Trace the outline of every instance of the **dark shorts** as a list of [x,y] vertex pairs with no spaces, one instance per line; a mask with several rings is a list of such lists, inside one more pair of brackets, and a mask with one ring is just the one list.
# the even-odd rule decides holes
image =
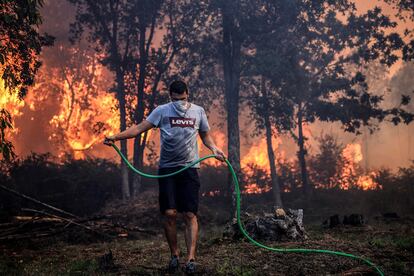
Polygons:
[[[200,183],[198,173],[198,169],[194,168],[190,168],[174,176],[158,179],[159,185],[159,204],[161,213],[164,214],[166,209],[175,209],[179,212],[191,212],[197,215],[198,208]],[[171,173],[183,167],[172,167],[170,168],[159,168],[158,173],[161,175]]]

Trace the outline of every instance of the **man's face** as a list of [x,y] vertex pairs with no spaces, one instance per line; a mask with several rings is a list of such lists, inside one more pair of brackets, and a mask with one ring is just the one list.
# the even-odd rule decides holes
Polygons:
[[174,93],[175,92],[170,93],[170,95],[171,101],[186,100],[188,100],[188,91],[187,91],[182,94]]

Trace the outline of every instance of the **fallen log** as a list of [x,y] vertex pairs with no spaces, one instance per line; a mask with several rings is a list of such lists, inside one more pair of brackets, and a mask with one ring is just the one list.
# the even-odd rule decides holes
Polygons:
[[17,196],[23,198],[27,200],[43,206],[47,208],[55,211],[69,216],[73,218],[79,219],[79,217],[66,211],[62,210],[58,208],[42,202],[38,200],[28,196],[20,193],[15,190],[9,188],[5,186],[0,184],[0,188]]
[[90,227],[83,224],[77,222],[73,220],[62,217],[43,211],[26,208],[22,208],[23,211],[33,212],[36,213],[54,217],[55,218],[62,220],[88,230],[100,235],[106,235],[108,234],[101,233],[95,230]]

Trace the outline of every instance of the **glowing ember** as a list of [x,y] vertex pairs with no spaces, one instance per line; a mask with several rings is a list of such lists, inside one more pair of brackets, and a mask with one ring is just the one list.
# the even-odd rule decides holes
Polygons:
[[271,187],[270,186],[260,187],[256,184],[254,183],[252,184],[248,184],[244,186],[244,190],[241,192],[244,194],[258,194],[270,191],[271,189]]

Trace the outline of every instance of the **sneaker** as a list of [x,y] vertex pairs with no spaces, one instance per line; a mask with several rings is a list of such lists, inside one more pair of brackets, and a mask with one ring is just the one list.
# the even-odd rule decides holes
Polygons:
[[192,259],[188,262],[187,262],[184,268],[184,272],[187,274],[194,274],[196,270],[196,264],[194,260],[195,259]]
[[174,255],[175,256],[172,256],[168,266],[168,272],[173,274],[174,273],[178,270],[179,266],[179,261],[178,256]]

